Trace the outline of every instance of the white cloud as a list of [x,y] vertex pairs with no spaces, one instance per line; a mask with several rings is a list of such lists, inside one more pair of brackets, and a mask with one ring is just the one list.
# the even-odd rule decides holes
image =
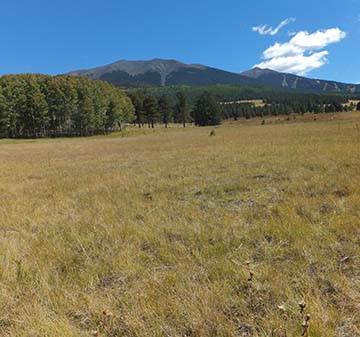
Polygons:
[[270,47],[263,52],[263,58],[265,59],[269,59],[279,57],[289,56],[293,56],[301,54],[303,51],[303,49],[291,43],[286,43],[282,44],[278,43],[276,43]]
[[275,70],[280,72],[293,73],[300,75],[304,75],[312,70],[319,68],[324,65],[328,62],[327,58],[328,54],[328,51],[321,51],[307,56],[302,54],[302,55],[285,56],[273,58],[265,61],[257,65],[257,67],[265,69],[265,68]]
[[306,50],[318,50],[323,48],[330,44],[335,43],[340,41],[346,37],[346,33],[342,31],[338,28],[332,28],[330,29],[317,31],[311,34],[305,31],[300,32],[295,35],[290,41],[291,44],[298,46]]
[[325,30],[321,30],[311,33],[304,31],[299,32],[292,37],[287,43],[276,43],[264,51],[262,56],[265,61],[255,66],[262,68],[267,68],[278,71],[284,72],[295,73],[300,75],[304,75],[313,70],[319,68],[327,63],[327,57],[329,53],[324,48],[331,44],[339,42],[346,37],[346,33],[337,28],[333,28]]
[[295,18],[288,18],[284,20],[275,28],[272,27],[267,25],[263,25],[252,27],[252,31],[255,32],[259,33],[261,35],[269,35],[273,36],[277,34],[282,28],[295,21]]

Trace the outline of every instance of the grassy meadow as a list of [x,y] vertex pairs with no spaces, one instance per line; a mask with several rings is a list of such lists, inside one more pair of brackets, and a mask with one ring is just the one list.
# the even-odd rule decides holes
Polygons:
[[[0,140],[0,336],[27,337],[123,336],[128,337],[228,337],[277,336],[360,337],[360,112],[331,115],[307,116],[288,121],[282,118],[271,118],[262,126],[260,120],[231,122],[216,128],[214,136],[209,136],[213,128],[178,128],[147,130],[134,129],[107,137],[27,140]],[[306,305],[301,314],[299,304],[303,300]],[[306,314],[311,320],[302,326]]]

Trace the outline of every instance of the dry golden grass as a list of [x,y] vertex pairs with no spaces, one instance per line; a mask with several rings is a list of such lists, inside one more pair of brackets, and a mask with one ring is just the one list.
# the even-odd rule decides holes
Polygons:
[[[261,125],[259,120],[229,124],[216,128],[215,137],[208,137],[212,128],[128,131],[131,136],[27,141],[0,141],[0,336],[25,337],[114,336],[193,336],[300,336],[303,331],[313,337],[359,337],[360,317],[360,150],[360,113],[338,114],[330,119],[326,116],[288,122],[276,119],[272,124]],[[309,326],[302,326],[305,314],[310,314]],[[305,300],[306,306],[302,315],[297,304]]]

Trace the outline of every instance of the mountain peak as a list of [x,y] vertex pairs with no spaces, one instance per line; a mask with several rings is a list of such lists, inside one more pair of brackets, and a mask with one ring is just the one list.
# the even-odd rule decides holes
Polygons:
[[159,81],[158,85],[165,85],[167,78],[170,74],[181,70],[188,69],[200,70],[206,68],[206,66],[186,64],[174,59],[165,59],[156,58],[149,60],[134,60],[136,61],[120,60],[108,65],[91,69],[75,71],[70,73],[69,75],[76,76],[86,76],[95,79],[101,79],[108,80],[110,75],[112,77],[116,75],[123,77],[129,76],[130,77],[135,78],[140,75],[145,75],[152,78],[151,81],[155,81],[159,76]]
[[259,67],[255,67],[240,74],[210,67],[199,64],[186,64],[174,59],[168,59],[154,58],[150,60],[140,60],[134,61],[120,60],[111,64],[91,69],[75,71],[68,74],[74,76],[83,76],[97,80],[103,80],[119,86],[152,86],[181,85],[200,86],[225,84],[230,85],[259,85],[290,90],[317,92],[331,92],[354,93],[360,92],[360,86],[358,85],[341,83],[337,82],[312,79],[291,74],[278,72],[270,69],[263,69]]
[[251,69],[240,74],[242,75],[250,78],[257,79],[262,76],[264,75],[273,74],[277,74],[279,73],[275,71],[270,69],[257,67],[255,67]]

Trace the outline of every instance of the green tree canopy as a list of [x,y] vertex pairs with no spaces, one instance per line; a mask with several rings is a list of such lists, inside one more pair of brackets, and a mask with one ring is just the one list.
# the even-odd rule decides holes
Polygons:
[[177,121],[182,123],[184,128],[186,126],[186,122],[188,121],[190,116],[189,115],[188,107],[187,98],[183,90],[179,90],[176,95],[177,99],[176,109],[177,117]]
[[138,89],[137,91],[131,92],[129,95],[130,98],[134,107],[135,119],[135,121],[138,125],[140,129],[142,127],[143,119],[143,98]]
[[148,126],[153,128],[158,116],[158,105],[157,101],[155,97],[151,95],[147,95],[149,96],[146,96],[143,102],[143,109],[146,120],[148,124]]
[[131,101],[122,90],[102,81],[95,81],[85,78],[66,76],[53,77],[44,75],[8,75],[0,78],[0,136],[5,137],[32,137],[52,135],[90,135],[96,133],[102,133],[111,131],[123,122],[131,122],[134,117],[134,108]]
[[193,110],[195,124],[198,126],[217,125],[221,123],[221,117],[219,105],[212,94],[206,91],[198,98],[195,104],[194,111]]
[[159,98],[158,102],[158,106],[160,115],[161,115],[162,121],[164,124],[166,128],[172,119],[172,109],[170,100],[168,96],[167,95],[163,95]]

